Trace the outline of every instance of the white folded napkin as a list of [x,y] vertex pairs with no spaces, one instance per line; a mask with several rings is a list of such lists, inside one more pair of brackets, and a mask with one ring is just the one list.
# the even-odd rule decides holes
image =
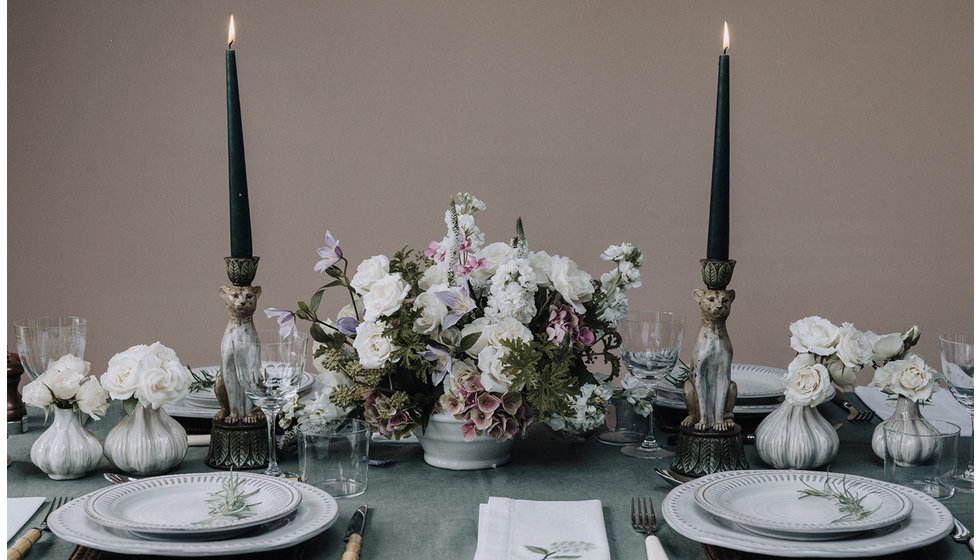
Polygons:
[[480,504],[477,551],[474,560],[519,560],[549,557],[575,557],[584,560],[610,560],[610,553],[600,500],[570,501],[535,501],[490,497],[487,504]]
[[25,497],[23,498],[7,498],[7,540],[8,542],[16,536],[19,531],[32,517],[38,509],[44,502],[46,498],[42,497]]
[[[923,417],[930,420],[941,420],[957,424],[960,428],[962,437],[972,437],[973,429],[971,418],[969,411],[957,402],[948,389],[941,389],[933,394],[928,404],[923,403],[920,407]],[[885,420],[894,413],[896,400],[883,392],[878,387],[864,386],[859,386],[854,389],[856,394],[876,415]]]

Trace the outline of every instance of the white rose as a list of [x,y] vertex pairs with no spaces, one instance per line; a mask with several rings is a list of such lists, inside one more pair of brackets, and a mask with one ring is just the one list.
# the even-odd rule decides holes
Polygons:
[[455,395],[462,394],[462,384],[474,377],[478,372],[476,365],[467,360],[458,360],[453,360],[451,372],[447,375],[443,383],[445,394]]
[[398,311],[403,301],[410,291],[411,286],[403,280],[399,273],[387,275],[373,283],[369,291],[363,295],[364,317],[365,321],[374,321],[383,316],[389,316]]
[[[51,391],[55,399],[62,400],[66,400],[74,398],[85,376],[88,372],[89,366],[88,362],[84,362],[76,358],[74,359],[85,364],[81,369],[78,363],[65,361],[64,357],[52,363],[45,372],[45,384]],[[80,368],[84,373],[79,373]]]
[[540,286],[548,286],[550,283],[549,275],[551,270],[552,258],[549,254],[543,251],[530,252],[529,258],[536,277],[536,283]]
[[164,405],[178,401],[186,396],[192,379],[189,372],[179,362],[171,361],[166,362],[154,353],[148,353],[142,358],[137,366],[138,380],[136,395],[139,401],[144,407],[157,409]]
[[368,369],[378,369],[384,367],[390,358],[392,352],[397,349],[390,339],[382,335],[384,328],[382,324],[371,321],[361,322],[357,327],[355,339],[352,345],[357,353],[361,365]]
[[443,291],[443,287],[437,287],[434,289],[430,289],[416,297],[413,308],[420,311],[420,315],[415,321],[413,325],[413,330],[424,335],[434,335],[440,330],[443,320],[448,313],[448,308],[436,295],[436,291]]
[[513,258],[515,253],[513,248],[509,244],[501,242],[497,242],[486,246],[477,253],[476,257],[484,259],[486,267],[473,271],[470,275],[470,281],[481,284],[487,282],[496,272],[499,266]]
[[351,285],[359,295],[363,295],[370,291],[374,283],[388,275],[389,271],[389,259],[384,255],[377,255],[361,262],[358,266],[355,274],[351,281]]
[[815,363],[814,358],[808,354],[801,354],[789,364],[787,373],[783,379],[783,383],[786,388],[785,395],[786,401],[794,405],[815,407],[828,397],[834,391],[831,381],[829,372],[824,365]]
[[426,269],[419,281],[419,289],[426,291],[438,287],[445,290],[448,286],[448,277],[449,265],[444,261],[435,264]]
[[873,357],[872,346],[866,334],[856,329],[852,323],[844,322],[840,330],[839,341],[837,347],[837,355],[846,367],[859,369],[870,365]]
[[553,257],[550,272],[550,277],[555,289],[561,294],[566,303],[570,305],[580,314],[585,312],[584,303],[591,300],[594,290],[591,277],[587,272],[579,270],[576,263],[565,257]]
[[871,345],[873,354],[873,360],[878,363],[883,363],[893,359],[904,350],[904,342],[903,335],[899,333],[892,333],[883,335],[879,335],[871,331],[867,331],[866,335]]
[[476,358],[479,354],[488,344],[486,330],[490,325],[490,320],[484,317],[480,317],[463,327],[460,332],[461,340],[472,334],[479,333],[480,335],[476,342],[465,351],[469,356]]
[[938,380],[936,371],[929,367],[922,358],[914,354],[910,354],[905,359],[888,362],[877,370],[871,384],[880,388],[886,393],[902,395],[914,401],[923,401],[928,399],[938,387]]
[[829,356],[835,352],[841,329],[822,317],[812,316],[796,321],[790,325],[791,339],[791,348],[800,353],[808,352],[822,356]]
[[51,392],[44,383],[44,376],[43,374],[33,381],[25,385],[22,391],[22,399],[26,404],[40,408],[45,408],[53,404],[53,398]]
[[107,371],[101,376],[101,383],[113,399],[124,400],[132,397],[137,387],[138,377],[134,372],[137,365],[144,355],[150,351],[148,345],[136,345],[113,356],[109,361]]
[[517,319],[513,317],[507,317],[499,322],[490,324],[484,331],[488,345],[498,348],[503,348],[502,341],[518,339],[526,342],[533,339],[533,335],[531,331]]
[[97,420],[106,413],[108,409],[107,392],[94,377],[89,377],[81,386],[77,394],[77,403],[80,410]]
[[478,360],[478,366],[481,373],[481,383],[487,391],[503,393],[511,389],[512,379],[503,374],[503,369],[502,358],[509,352],[505,349],[492,346],[487,346],[479,353]]

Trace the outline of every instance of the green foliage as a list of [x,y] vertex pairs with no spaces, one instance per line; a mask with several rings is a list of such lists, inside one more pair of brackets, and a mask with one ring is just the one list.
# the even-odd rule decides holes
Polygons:
[[501,343],[510,351],[502,359],[503,373],[514,380],[513,386],[525,386],[523,391],[525,399],[532,407],[537,421],[541,421],[554,414],[565,416],[571,413],[570,401],[579,392],[578,373],[573,371],[573,367],[577,365],[584,370],[580,360],[576,360],[576,354],[571,348],[555,346],[547,341],[544,334],[540,334],[530,342],[519,340],[505,340]]
[[252,507],[261,504],[261,502],[248,503],[248,499],[259,493],[259,489],[246,493],[241,488],[241,479],[232,471],[227,478],[223,481],[221,490],[209,493],[209,497],[205,502],[212,505],[209,511],[210,518],[203,521],[195,522],[195,524],[202,525],[208,524],[224,517],[231,517],[235,519],[243,519],[253,515]]
[[869,510],[862,505],[863,500],[874,492],[869,493],[863,496],[859,496],[846,486],[846,477],[841,478],[839,485],[828,475],[823,488],[819,490],[811,487],[804,481],[803,483],[808,489],[798,491],[802,495],[798,498],[817,497],[837,501],[838,511],[844,515],[840,518],[833,521],[837,522],[864,519],[877,511],[881,506],[873,510]]

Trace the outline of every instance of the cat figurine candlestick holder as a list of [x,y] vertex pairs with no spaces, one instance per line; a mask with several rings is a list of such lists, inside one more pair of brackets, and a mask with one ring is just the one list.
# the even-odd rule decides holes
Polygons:
[[700,309],[701,322],[695,341],[690,377],[685,381],[683,392],[687,413],[680,426],[677,449],[670,469],[676,474],[694,478],[717,472],[748,468],[740,435],[741,428],[734,420],[734,405],[737,394],[737,384],[731,380],[732,348],[726,324],[735,295],[734,290],[727,289],[736,261],[701,259],[702,279],[707,289],[694,291],[693,296]]
[[226,305],[229,321],[222,339],[220,369],[215,381],[214,392],[221,408],[212,419],[212,427],[208,455],[205,462],[208,466],[219,469],[253,469],[264,468],[268,460],[267,432],[265,419],[245,393],[239,379],[232,341],[259,341],[252,318],[261,292],[261,287],[251,285],[256,273],[259,257],[240,258],[225,257],[227,274],[232,286],[222,286],[219,291]]

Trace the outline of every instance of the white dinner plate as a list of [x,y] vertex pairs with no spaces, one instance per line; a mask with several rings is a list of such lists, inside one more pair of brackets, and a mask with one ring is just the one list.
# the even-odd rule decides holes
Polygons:
[[[743,400],[774,400],[784,395],[785,388],[781,382],[786,370],[767,366],[742,364],[732,364],[732,380],[736,382],[738,389],[736,404]],[[683,389],[674,385],[663,378],[657,385],[658,393],[671,393],[682,395]]]
[[897,484],[881,483],[889,488],[910,498],[913,505],[912,513],[903,521],[889,527],[865,532],[848,539],[839,540],[807,541],[780,539],[748,532],[736,523],[715,516],[697,505],[693,495],[705,482],[704,477],[681,485],[671,490],[662,503],[663,516],[669,525],[680,534],[697,542],[748,552],[787,557],[859,557],[880,556],[916,548],[941,540],[952,530],[952,513],[938,501],[918,491]]
[[[84,505],[84,511],[91,519],[104,526],[169,538],[193,535],[198,540],[204,535],[215,538],[227,531],[236,531],[270,522],[289,515],[300,505],[302,498],[300,491],[288,481],[258,474],[213,472],[152,477],[124,484],[111,486],[90,494]],[[209,512],[214,506],[208,503],[213,494],[222,492],[224,482],[228,481],[233,475],[238,481],[241,492],[245,494],[256,493],[246,501],[252,505],[245,516],[222,516],[215,518]]]
[[[219,407],[217,399],[212,386],[196,391],[190,393],[184,398],[185,403],[212,409],[216,412]],[[315,381],[316,377],[313,373],[304,372],[296,392],[301,393],[311,387]],[[220,370],[220,366],[206,366],[208,367],[194,368],[195,371],[203,373],[211,377],[215,377]]]
[[[187,418],[211,418],[219,412],[220,408],[211,388],[195,393],[195,398],[190,394],[180,401],[164,405],[165,412],[174,417]],[[306,391],[312,387],[317,378],[316,374],[304,372],[299,392]],[[206,397],[208,393],[212,397]]]
[[202,557],[224,555],[235,555],[281,549],[296,545],[323,532],[335,523],[339,515],[339,508],[335,499],[324,491],[303,483],[289,482],[301,492],[302,502],[292,515],[252,529],[243,535],[223,540],[208,541],[180,540],[149,540],[136,536],[131,533],[103,526],[88,517],[84,510],[84,504],[91,494],[75,500],[56,510],[49,516],[49,528],[59,537],[70,542],[92,548],[124,554],[140,554],[191,557]]
[[[885,483],[873,479],[830,472],[784,470],[722,471],[705,476],[694,494],[694,500],[701,507],[712,514],[737,523],[747,530],[770,536],[800,540],[824,540],[842,538],[862,532],[891,526],[907,518],[913,509],[910,497],[889,488]],[[859,519],[850,518],[843,514],[836,499],[819,497],[803,497],[800,491],[810,489],[822,490],[828,481],[836,491],[847,492],[860,500],[868,515]]]

